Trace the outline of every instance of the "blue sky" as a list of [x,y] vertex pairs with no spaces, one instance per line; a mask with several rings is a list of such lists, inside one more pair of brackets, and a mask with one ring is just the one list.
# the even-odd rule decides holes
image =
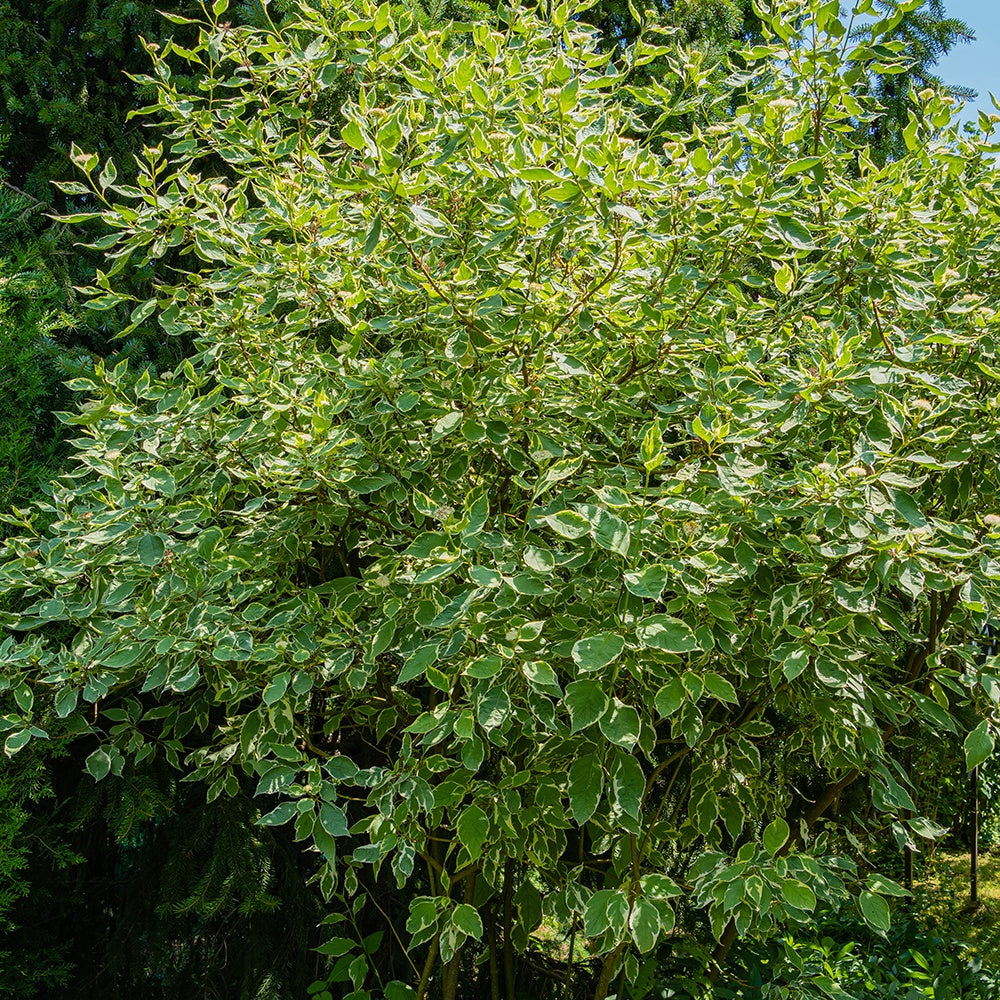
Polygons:
[[988,95],[991,91],[1000,102],[1000,0],[944,0],[948,15],[962,19],[972,27],[976,35],[976,42],[957,45],[950,54],[937,64],[936,70],[946,82],[968,86],[980,92],[977,101],[967,103],[963,119],[975,121],[977,110],[995,112]]

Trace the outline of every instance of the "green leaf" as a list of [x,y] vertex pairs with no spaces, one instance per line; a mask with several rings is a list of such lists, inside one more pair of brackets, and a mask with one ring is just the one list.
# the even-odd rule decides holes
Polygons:
[[606,738],[612,743],[630,750],[638,740],[640,732],[640,724],[638,712],[634,707],[623,704],[616,699],[610,710],[604,713],[599,720],[599,728]]
[[734,840],[738,840],[743,830],[747,817],[739,800],[734,796],[725,796],[719,802],[719,810],[727,830]]
[[691,628],[681,620],[665,615],[654,615],[640,621],[636,627],[636,633],[641,645],[676,653],[683,653],[698,649],[698,642]]
[[[70,195],[81,195],[88,196],[93,193],[88,186],[80,182],[70,181],[55,181],[52,185],[64,193]],[[61,215],[56,217],[58,221],[71,224],[77,221],[77,215],[82,217],[79,221],[88,221],[92,219],[102,217],[103,213],[99,212],[87,212],[67,216]]]
[[372,640],[369,656],[372,661],[388,649],[395,635],[395,622],[390,619],[382,623]]
[[134,643],[101,660],[102,664],[111,669],[121,669],[134,665],[149,652],[149,643]]
[[477,940],[481,939],[483,934],[483,926],[480,914],[471,904],[462,903],[457,906],[452,915],[452,923],[464,934]]
[[890,910],[887,902],[880,896],[863,889],[859,896],[859,905],[863,916],[867,924],[875,930],[883,933],[889,929],[890,923]]
[[813,237],[809,230],[801,223],[788,215],[774,215],[773,220],[778,232],[785,242],[797,249],[806,250],[814,249],[815,245]]
[[922,714],[931,721],[933,725],[943,730],[957,734],[957,729],[955,723],[950,714],[933,700],[917,692],[912,692],[911,696]]
[[85,764],[87,771],[98,781],[104,778],[110,773],[111,767],[111,759],[107,751],[102,748],[99,748],[91,753],[86,759]]
[[616,891],[608,889],[602,889],[595,892],[587,902],[584,911],[584,932],[587,937],[597,937],[609,929],[612,924],[608,910],[610,906],[614,905],[615,897],[619,895]]
[[79,689],[72,687],[64,686],[57,693],[55,699],[55,707],[56,713],[59,718],[64,718],[70,714],[77,706],[79,694]]
[[347,484],[348,488],[357,493],[362,494],[372,494],[397,481],[395,477],[385,473],[369,476],[360,476],[352,478]]
[[321,944],[316,950],[318,953],[334,957],[338,957],[347,954],[357,947],[357,942],[351,939],[342,937],[335,937]]
[[575,759],[569,768],[567,789],[572,817],[577,824],[583,826],[594,814],[603,792],[604,784],[604,773],[601,761],[595,754],[586,754]]
[[989,720],[983,720],[977,727],[968,734],[964,742],[964,746],[967,770],[974,768],[990,757],[994,749],[994,738],[990,731]]
[[651,565],[639,571],[625,573],[624,578],[626,588],[633,594],[639,598],[658,600],[667,582],[668,576],[665,566]]
[[468,665],[465,672],[467,676],[478,679],[488,679],[493,677],[503,669],[504,665],[503,658],[494,654],[477,658]]
[[666,875],[655,873],[641,876],[640,887],[643,894],[653,900],[661,901],[684,895],[684,890],[673,880]]
[[545,594],[549,592],[549,588],[545,580],[532,573],[525,572],[514,575],[509,582],[514,591],[522,595],[533,596],[537,596]]
[[490,830],[490,822],[484,811],[477,804],[472,804],[462,811],[456,825],[456,830],[459,840],[469,853],[470,859],[475,860],[481,853],[483,844],[487,841]]
[[99,176],[98,183],[102,190],[106,189],[116,181],[117,177],[117,170],[113,161],[110,158],[106,163]]
[[[387,0],[378,7],[374,20],[374,25],[376,32],[380,32],[392,26],[391,5]],[[387,1000],[395,1000],[395,998],[387,998]]]
[[366,149],[367,145],[364,135],[359,125],[355,121],[350,121],[345,124],[341,130],[341,136],[347,145],[357,150],[362,151]]
[[736,691],[732,684],[727,680],[714,672],[707,672],[703,677],[704,685],[707,692],[716,699],[737,706],[739,703]]
[[614,763],[611,773],[611,788],[614,801],[622,812],[634,819],[639,819],[646,785],[646,778],[640,763],[633,755],[618,751],[615,755]]
[[399,685],[406,683],[424,674],[427,667],[436,662],[439,654],[440,643],[424,644],[411,654],[404,663],[396,682]]
[[544,519],[555,532],[563,537],[570,539],[576,539],[588,534],[590,529],[590,523],[584,516],[576,512],[568,510],[564,510],[551,515],[547,515]]
[[376,143],[380,149],[390,152],[394,150],[401,140],[402,136],[402,132],[399,123],[394,119],[390,119],[376,132]]
[[757,554],[754,548],[741,539],[735,548],[735,556],[740,567],[747,577],[753,576],[756,571],[759,562]]
[[904,897],[912,895],[912,893],[894,881],[878,873],[874,873],[866,878],[866,884],[871,891],[882,895],[886,895],[898,897]]
[[631,539],[629,528],[622,520],[606,511],[598,510],[593,525],[593,536],[596,543],[602,548],[616,553],[624,557],[628,555]]
[[786,656],[783,662],[782,669],[785,677],[790,681],[797,677],[805,670],[809,663],[810,657],[810,652],[806,649],[793,649]]
[[298,814],[297,804],[293,801],[287,801],[280,804],[275,808],[257,820],[257,825],[270,826],[281,825],[289,821]]
[[495,570],[481,566],[470,566],[468,572],[470,580],[478,586],[482,587],[493,588],[498,587],[503,583],[503,578],[502,574]]
[[417,994],[412,986],[397,980],[389,981],[385,986],[385,1000],[415,1000]]
[[[8,756],[12,756],[25,746],[30,741],[31,735],[30,730],[25,729],[8,735],[4,742],[4,751]],[[88,769],[89,767],[89,757],[88,759]]]
[[531,569],[539,573],[547,574],[552,572],[556,565],[555,559],[550,551],[534,546],[527,546],[524,551],[523,558],[526,565]]
[[560,110],[564,113],[568,113],[576,106],[579,88],[579,79],[575,76],[561,88],[559,99],[559,104]]
[[57,599],[44,601],[40,604],[36,613],[39,618],[52,619],[59,620],[65,615],[65,602]]
[[782,817],[777,817],[765,829],[763,835],[763,842],[765,850],[773,857],[777,856],[788,840],[790,833],[790,829],[786,821]]
[[136,325],[140,324],[154,312],[158,301],[154,298],[142,303],[133,310],[130,315],[130,323]]
[[422,585],[435,582],[450,576],[465,565],[461,559],[455,559],[451,561],[435,564],[427,567],[415,575],[413,582],[418,585]]
[[640,953],[644,954],[652,950],[656,944],[661,931],[661,925],[659,912],[656,906],[642,898],[638,898],[634,901],[629,920],[629,928],[634,942]]
[[817,901],[813,890],[803,883],[791,878],[787,878],[782,881],[781,887],[783,896],[790,905],[799,909],[809,911],[814,910]]
[[375,217],[368,231],[363,250],[364,256],[369,256],[374,251],[380,240],[382,228],[382,216],[379,212]]
[[285,790],[295,782],[298,772],[294,767],[279,764],[270,766],[262,773],[255,791],[254,795],[274,794]]
[[814,168],[822,163],[822,157],[816,156],[809,156],[791,161],[781,172],[780,177],[783,179]]
[[286,671],[275,676],[270,682],[263,692],[263,700],[266,705],[273,705],[285,695],[290,682],[291,676],[290,672]]
[[563,177],[547,167],[525,167],[517,171],[519,177],[528,181],[558,182],[564,179]]
[[609,702],[602,685],[593,680],[578,680],[567,685],[564,700],[571,719],[571,732],[576,733],[597,722],[607,709]]
[[578,667],[585,672],[596,671],[613,662],[620,655],[624,648],[624,640],[619,636],[612,633],[604,632],[580,640],[573,645],[572,656]]
[[176,484],[173,476],[168,470],[161,468],[155,468],[147,471],[142,478],[142,483],[149,489],[169,497],[174,497],[176,490]]
[[34,700],[33,692],[29,684],[23,682],[16,685],[14,689],[14,696],[15,702],[20,710],[25,713],[29,713],[32,708]]
[[140,539],[138,549],[140,561],[145,567],[152,568],[159,564],[164,555],[165,549],[164,543],[158,535],[146,534]]
[[410,210],[417,228],[424,233],[430,235],[440,230],[447,229],[448,225],[447,221],[435,212],[419,205],[411,205]]
[[338,805],[324,802],[320,804],[319,815],[319,822],[323,829],[332,837],[344,837],[349,835],[349,829],[347,819],[343,809]]
[[477,717],[481,726],[485,729],[489,730],[500,727],[506,720],[510,713],[511,705],[509,696],[503,687],[495,687],[490,689],[480,702],[478,708]]
[[657,712],[663,717],[668,717],[674,714],[686,699],[687,695],[680,677],[674,677],[657,691],[654,697],[654,706]]
[[924,527],[927,523],[927,519],[910,496],[902,491],[894,490],[892,492],[894,507],[897,513],[908,524],[913,527]]
[[410,902],[409,913],[406,923],[407,932],[414,933],[436,926],[438,919],[439,911],[436,898],[431,897],[417,897]]
[[546,469],[537,486],[534,495],[539,496],[555,483],[567,479],[580,469],[583,460],[578,456],[567,457],[556,461]]
[[522,668],[525,675],[533,686],[540,689],[561,693],[557,675],[550,664],[544,661],[533,661],[524,662]]
[[690,160],[692,166],[699,176],[706,176],[710,172],[712,167],[711,160],[704,146],[698,146],[691,155]]
[[652,421],[644,434],[640,448],[640,457],[647,472],[653,471],[664,462],[662,430],[658,421]]
[[450,627],[463,618],[470,607],[480,593],[479,589],[474,587],[457,593],[441,612],[431,620],[429,627],[433,629],[444,629]]

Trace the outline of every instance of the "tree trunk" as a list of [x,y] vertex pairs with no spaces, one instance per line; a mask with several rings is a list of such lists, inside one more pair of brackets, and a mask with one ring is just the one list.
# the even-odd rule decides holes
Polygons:
[[[461,966],[461,961],[466,942],[464,941],[457,948],[451,959],[446,965],[443,972],[443,1000],[455,1000],[457,992],[457,987]],[[463,898],[463,903],[467,905],[471,903],[474,897],[474,889],[477,875],[473,872],[466,877]]]
[[[904,869],[904,876],[903,878],[904,886],[907,890],[912,892],[913,884],[913,851],[908,842],[904,847],[903,851]],[[908,810],[903,810],[900,815],[901,820],[912,816],[912,811]]]
[[509,860],[504,865],[503,908],[503,943],[505,1000],[516,1000],[514,954],[511,930],[513,921],[512,899],[513,895],[513,876],[514,862]]
[[599,979],[594,995],[593,1000],[606,1000],[611,981],[617,968],[619,958],[623,949],[623,944],[619,944],[615,949],[606,956],[603,962]]
[[440,934],[437,934],[431,943],[416,992],[416,1000],[424,1000],[433,970],[438,957],[440,942]]
[[490,1000],[501,1000],[497,940],[497,923],[495,915],[491,909],[487,917],[486,932],[488,936],[488,950],[490,993]]
[[978,804],[978,765],[972,769],[970,779],[970,826],[971,830],[970,845],[970,902],[973,907],[978,906],[978,849],[979,845]]

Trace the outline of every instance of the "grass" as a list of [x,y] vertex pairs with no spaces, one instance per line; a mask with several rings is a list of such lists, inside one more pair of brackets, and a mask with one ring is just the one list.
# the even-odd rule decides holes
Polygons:
[[995,849],[992,854],[979,854],[979,907],[970,906],[969,853],[939,851],[914,884],[915,899],[911,903],[914,913],[922,914],[927,922],[943,934],[969,943],[987,967],[1000,968],[1000,850]]

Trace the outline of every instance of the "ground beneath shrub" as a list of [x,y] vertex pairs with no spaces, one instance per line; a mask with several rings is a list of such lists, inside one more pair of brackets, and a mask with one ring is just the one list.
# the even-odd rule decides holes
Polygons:
[[1000,851],[979,856],[979,905],[974,909],[970,904],[970,857],[968,853],[938,851],[914,884],[915,898],[910,904],[914,913],[920,915],[943,934],[966,942],[981,955],[985,965],[995,968],[1000,967]]

